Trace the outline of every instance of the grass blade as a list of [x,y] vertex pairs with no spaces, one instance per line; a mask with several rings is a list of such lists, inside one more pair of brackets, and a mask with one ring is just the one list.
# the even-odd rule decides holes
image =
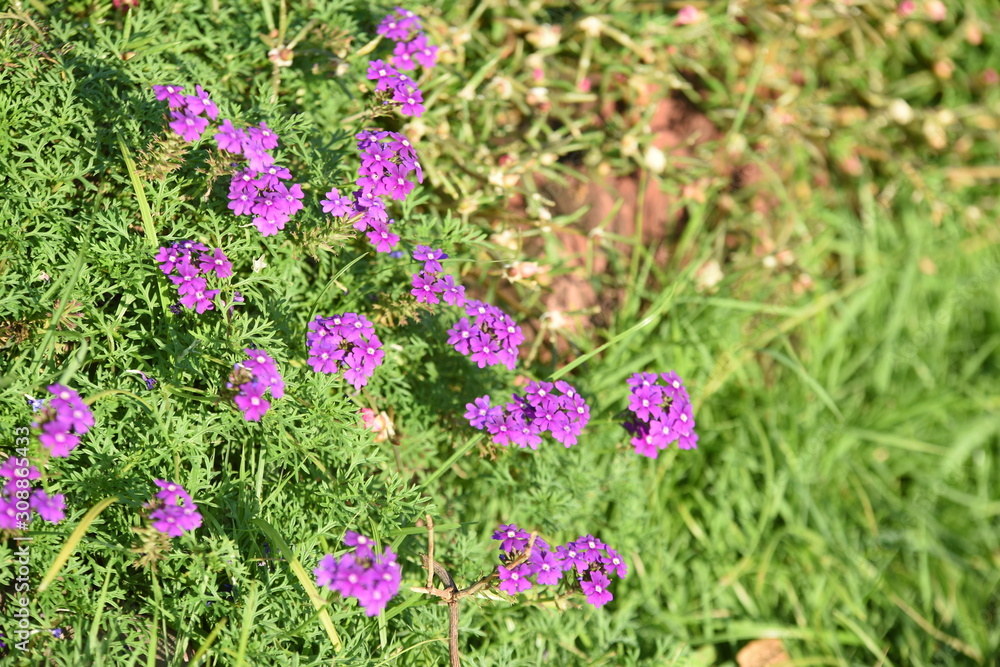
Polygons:
[[253,523],[257,525],[279,549],[302,586],[305,590],[318,614],[321,622],[329,637],[334,647],[335,651],[339,653],[342,649],[342,644],[328,611],[325,607],[327,603],[319,594],[309,574],[295,557],[288,545],[279,533],[266,521],[262,519],[252,519]]
[[130,153],[123,139],[119,135],[118,142],[121,151],[137,198],[143,225],[144,233],[152,248],[158,245],[150,208],[134,162],[131,157]]
[[90,525],[104,509],[117,501],[117,497],[110,497],[98,503],[87,512],[64,544],[53,563],[49,568],[38,587],[37,592],[42,593],[58,575]]

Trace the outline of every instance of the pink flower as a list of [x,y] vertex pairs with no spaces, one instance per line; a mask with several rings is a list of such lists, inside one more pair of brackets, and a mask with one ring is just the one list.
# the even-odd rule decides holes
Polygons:
[[932,22],[942,22],[947,16],[947,9],[944,3],[939,0],[931,0],[925,4],[925,11]]
[[703,17],[702,13],[692,5],[684,5],[678,13],[674,26],[680,26],[692,24],[700,21]]

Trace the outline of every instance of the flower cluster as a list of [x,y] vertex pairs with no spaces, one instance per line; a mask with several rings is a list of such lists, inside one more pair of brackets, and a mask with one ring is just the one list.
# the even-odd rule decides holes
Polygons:
[[378,34],[396,42],[390,64],[380,59],[369,62],[367,78],[376,82],[376,91],[385,93],[384,105],[390,102],[400,105],[400,111],[404,116],[419,117],[424,111],[423,94],[412,78],[401,72],[415,70],[418,64],[427,69],[432,69],[436,64],[438,47],[428,44],[426,35],[422,30],[421,21],[413,12],[397,7],[395,12],[385,17],[377,30]]
[[232,265],[222,250],[218,248],[211,250],[206,246],[197,242],[187,240],[174,243],[167,247],[161,247],[154,259],[159,263],[161,271],[176,285],[181,304],[186,308],[195,310],[198,314],[214,309],[213,299],[219,294],[220,290],[207,288],[207,278],[213,274],[218,278],[225,278],[232,275]]
[[40,428],[39,441],[54,457],[67,457],[70,451],[79,444],[80,436],[86,433],[94,423],[92,412],[76,391],[60,384],[49,385],[48,390],[53,396],[49,400],[47,406],[41,409],[38,421],[33,423],[33,427]]
[[441,273],[442,269],[440,261],[449,257],[441,249],[433,249],[427,246],[418,245],[413,255],[414,259],[424,262],[423,269],[412,276],[411,283],[412,287],[411,294],[416,298],[417,302],[429,304],[437,304],[443,298],[446,303],[456,306],[462,306],[465,302],[465,289],[463,285],[457,284],[453,276]]
[[343,596],[356,598],[363,607],[368,616],[374,616],[384,609],[391,598],[397,594],[401,579],[401,569],[392,550],[386,547],[381,555],[376,555],[372,549],[373,540],[352,531],[347,531],[343,542],[348,546],[353,547],[353,551],[345,554],[338,559],[330,554],[325,555],[314,570],[317,586],[325,587]]
[[42,489],[32,490],[30,481],[41,477],[40,471],[34,466],[30,466],[28,460],[24,458],[19,459],[12,456],[0,467],[0,478],[6,480],[0,494],[0,530],[25,529],[31,518],[29,510],[33,509],[46,521],[54,524],[64,520],[65,497],[62,493],[50,496]]
[[[695,422],[689,396],[683,383],[677,374],[673,371],[659,375],[652,373],[634,373],[627,382],[632,387],[628,409],[633,414],[623,425],[632,436],[631,442],[637,453],[650,458],[657,458],[659,452],[675,441],[680,449],[693,449],[697,447],[698,436],[695,432]],[[661,377],[664,385],[659,384]]]
[[[304,196],[300,184],[286,185],[280,181],[292,179],[289,170],[275,165],[275,159],[271,152],[279,146],[277,134],[264,123],[244,129],[236,128],[229,119],[223,119],[218,125],[214,138],[218,149],[245,161],[244,168],[235,172],[230,183],[229,207],[237,215],[253,215],[253,225],[266,237],[281,231],[292,215],[303,208],[302,200]],[[174,119],[169,126],[186,141],[198,140],[209,126],[209,119],[216,120],[219,110],[201,87],[196,85],[196,96],[183,96],[181,86],[153,86],[157,99],[167,101]]]
[[229,195],[230,203],[228,207],[237,215],[253,215],[252,223],[263,236],[271,236],[282,230],[292,215],[303,208],[302,200],[304,196],[300,184],[293,184],[289,187],[280,181],[292,178],[289,170],[271,165],[261,173],[247,168],[234,175],[231,181]]
[[208,126],[210,120],[216,119],[220,111],[199,84],[196,88],[196,95],[181,95],[183,87],[172,85],[154,85],[153,89],[157,100],[162,101],[167,100],[172,120],[169,124],[170,128],[185,141],[192,142],[199,140]]
[[599,607],[611,601],[614,597],[608,589],[612,576],[623,580],[627,573],[627,568],[620,555],[613,549],[592,535],[586,535],[557,548],[556,553],[562,560],[565,572],[575,571],[577,581],[590,604]]
[[341,196],[336,188],[332,189],[321,203],[324,212],[353,220],[355,229],[367,233],[368,240],[380,252],[389,253],[399,241],[399,237],[388,230],[394,221],[389,218],[385,196],[400,201],[405,199],[415,185],[408,177],[413,172],[418,182],[423,182],[423,173],[413,146],[406,137],[396,132],[363,130],[356,135],[357,145],[361,158],[356,185],[360,188],[353,193],[353,199]]
[[248,359],[240,363],[234,364],[234,370],[230,376],[227,388],[237,390],[233,401],[243,413],[246,421],[258,421],[269,410],[271,403],[263,397],[269,390],[273,399],[283,398],[285,385],[274,360],[265,350],[248,348],[243,351],[248,355]]
[[468,411],[464,415],[475,428],[488,431],[493,437],[493,442],[499,445],[515,444],[522,448],[529,447],[535,451],[542,440],[542,435],[548,430],[553,438],[568,448],[576,444],[578,437],[589,421],[590,417],[589,406],[580,394],[567,382],[561,380],[554,383],[532,381],[526,387],[524,396],[513,394],[513,400],[504,406],[492,406],[489,396],[482,396],[466,406]]
[[247,166],[234,174],[231,180],[228,197],[230,201],[228,207],[237,215],[253,216],[253,224],[263,236],[274,235],[285,226],[291,216],[303,208],[302,201],[304,194],[299,183],[289,186],[282,182],[293,177],[288,169],[276,165],[273,155],[269,151],[278,147],[278,136],[264,123],[243,130],[235,128],[227,118],[220,124],[215,138],[219,149],[246,159]]
[[355,313],[347,313],[326,318],[319,316],[308,325],[307,341],[310,356],[309,363],[315,371],[329,374],[344,371],[344,378],[358,390],[367,383],[369,378],[373,376],[375,368],[382,363],[384,356],[381,343],[374,330],[372,323],[363,316]]
[[[620,555],[598,539],[591,535],[583,536],[553,550],[544,540],[536,536],[529,553],[525,553],[529,546],[530,534],[513,524],[499,526],[492,536],[494,540],[500,541],[501,561],[506,564],[498,566],[500,583],[498,588],[512,596],[532,588],[531,577],[537,585],[555,585],[562,579],[564,573],[575,571],[577,580],[589,603],[601,607],[614,597],[608,590],[612,577],[625,578],[627,569]],[[514,560],[523,560],[520,564],[508,567]]]
[[149,515],[154,529],[171,537],[179,537],[183,532],[194,530],[202,524],[202,516],[190,495],[181,485],[164,480],[153,480],[160,489],[156,494],[156,500],[149,504],[156,507]]
[[288,169],[276,165],[268,149],[278,147],[278,137],[263,123],[246,131],[235,129],[227,119],[219,128],[219,133],[214,136],[221,149],[244,156],[250,165],[235,173],[229,184],[229,209],[237,215],[253,215],[253,224],[263,236],[272,236],[282,230],[293,215],[302,210],[302,186],[294,182],[290,187],[282,182],[290,179],[293,175]]
[[498,588],[509,595],[514,595],[532,588],[532,576],[535,584],[542,585],[555,585],[562,579],[563,563],[559,555],[550,549],[549,545],[541,538],[536,536],[525,561],[511,567],[507,567],[515,560],[524,556],[529,543],[530,535],[513,524],[499,526],[491,538],[501,541],[501,560],[504,564],[497,567],[500,580]]
[[276,149],[279,144],[277,134],[263,122],[244,130],[236,128],[229,119],[223,119],[214,138],[219,149],[231,154],[245,159],[250,170],[260,172],[275,164],[275,159],[269,151]]
[[467,317],[463,317],[447,332],[449,337],[447,342],[463,355],[469,356],[481,368],[503,363],[509,370],[514,370],[518,352],[518,347],[524,340],[522,329],[513,319],[498,307],[476,300],[465,300],[463,304],[467,315],[473,318],[471,322]]

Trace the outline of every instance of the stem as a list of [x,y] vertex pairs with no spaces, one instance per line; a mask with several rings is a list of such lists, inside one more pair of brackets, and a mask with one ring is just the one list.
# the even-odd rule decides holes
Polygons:
[[432,516],[429,513],[426,518],[428,531],[428,548],[427,581],[427,588],[431,588],[433,585],[434,559],[434,525]]
[[461,667],[458,639],[459,615],[459,603],[458,599],[453,599],[448,602],[449,612],[449,632],[448,641],[449,645],[450,667]]

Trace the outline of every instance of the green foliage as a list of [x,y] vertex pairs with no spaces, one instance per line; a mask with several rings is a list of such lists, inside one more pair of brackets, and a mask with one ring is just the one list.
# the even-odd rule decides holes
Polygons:
[[[0,23],[0,423],[8,434],[33,420],[23,395],[42,396],[48,383],[67,382],[91,401],[97,424],[68,459],[46,459],[41,485],[68,498],[66,521],[33,526],[31,654],[5,653],[11,664],[183,664],[197,654],[201,664],[442,664],[447,658],[445,608],[408,588],[423,585],[424,515],[436,517],[436,557],[463,586],[495,567],[495,524],[513,521],[559,542],[592,531],[624,554],[630,571],[606,609],[534,590],[515,601],[491,590],[462,604],[461,647],[467,664],[733,665],[737,650],[752,639],[777,636],[801,663],[929,665],[993,664],[998,654],[1000,436],[996,396],[1000,315],[994,185],[1000,98],[986,68],[996,62],[995,6],[973,1],[933,23],[923,7],[905,20],[891,2],[709,5],[701,22],[674,26],[676,6],[625,1],[439,2],[419,8],[443,62],[422,81],[428,112],[407,124],[370,106],[367,60],[388,53],[373,29],[388,9],[350,0],[157,2],[122,13],[107,1],[13,4]],[[502,277],[513,262],[526,257],[562,275],[575,272],[557,232],[584,235],[587,257],[604,256],[609,269],[583,280],[614,303],[593,326],[534,350],[518,372],[542,380],[561,366],[591,404],[593,420],[576,448],[547,442],[534,453],[487,446],[461,417],[466,403],[486,393],[507,398],[513,375],[479,369],[444,343],[455,312],[417,308],[408,292],[415,263],[382,254],[322,213],[318,201],[330,187],[349,188],[358,165],[353,132],[375,126],[404,130],[414,139],[428,178],[395,213],[404,251],[426,243],[451,254],[445,269],[529,322],[544,311],[545,281],[508,284]],[[278,155],[306,192],[306,206],[280,235],[265,238],[226,209],[227,165],[203,142],[190,146],[172,135],[151,84],[203,85],[234,124],[266,122],[282,137]],[[343,645],[340,654],[289,561],[259,522],[275,530],[307,573],[350,528],[397,550],[405,573],[401,595],[376,619],[334,595],[325,608]],[[667,191],[685,210],[684,224],[649,243],[639,220],[630,236],[591,233],[551,202],[575,178],[630,174],[645,167],[640,187]],[[698,452],[669,452],[652,462],[634,455],[619,424],[631,372],[676,369],[692,390],[701,439]],[[308,367],[304,332],[313,317],[350,311],[372,319],[385,346],[386,360],[362,392]],[[213,312],[171,314],[174,291],[151,259],[158,246],[187,237],[223,248],[235,267]],[[224,395],[228,374],[248,346],[273,354],[289,387],[260,423],[247,422]],[[161,553],[138,534],[155,477],[183,483],[206,516],[202,527]],[[688,99],[719,131],[656,168],[652,122],[658,101]],[[45,592],[35,589],[88,509],[114,495]],[[12,638],[13,540],[0,541],[0,630]],[[360,407],[387,413],[395,435],[380,440],[359,421]],[[700,271],[715,260],[722,280],[709,286]],[[152,390],[129,371],[141,371],[159,380]],[[158,556],[153,567],[136,567],[144,553]]]

